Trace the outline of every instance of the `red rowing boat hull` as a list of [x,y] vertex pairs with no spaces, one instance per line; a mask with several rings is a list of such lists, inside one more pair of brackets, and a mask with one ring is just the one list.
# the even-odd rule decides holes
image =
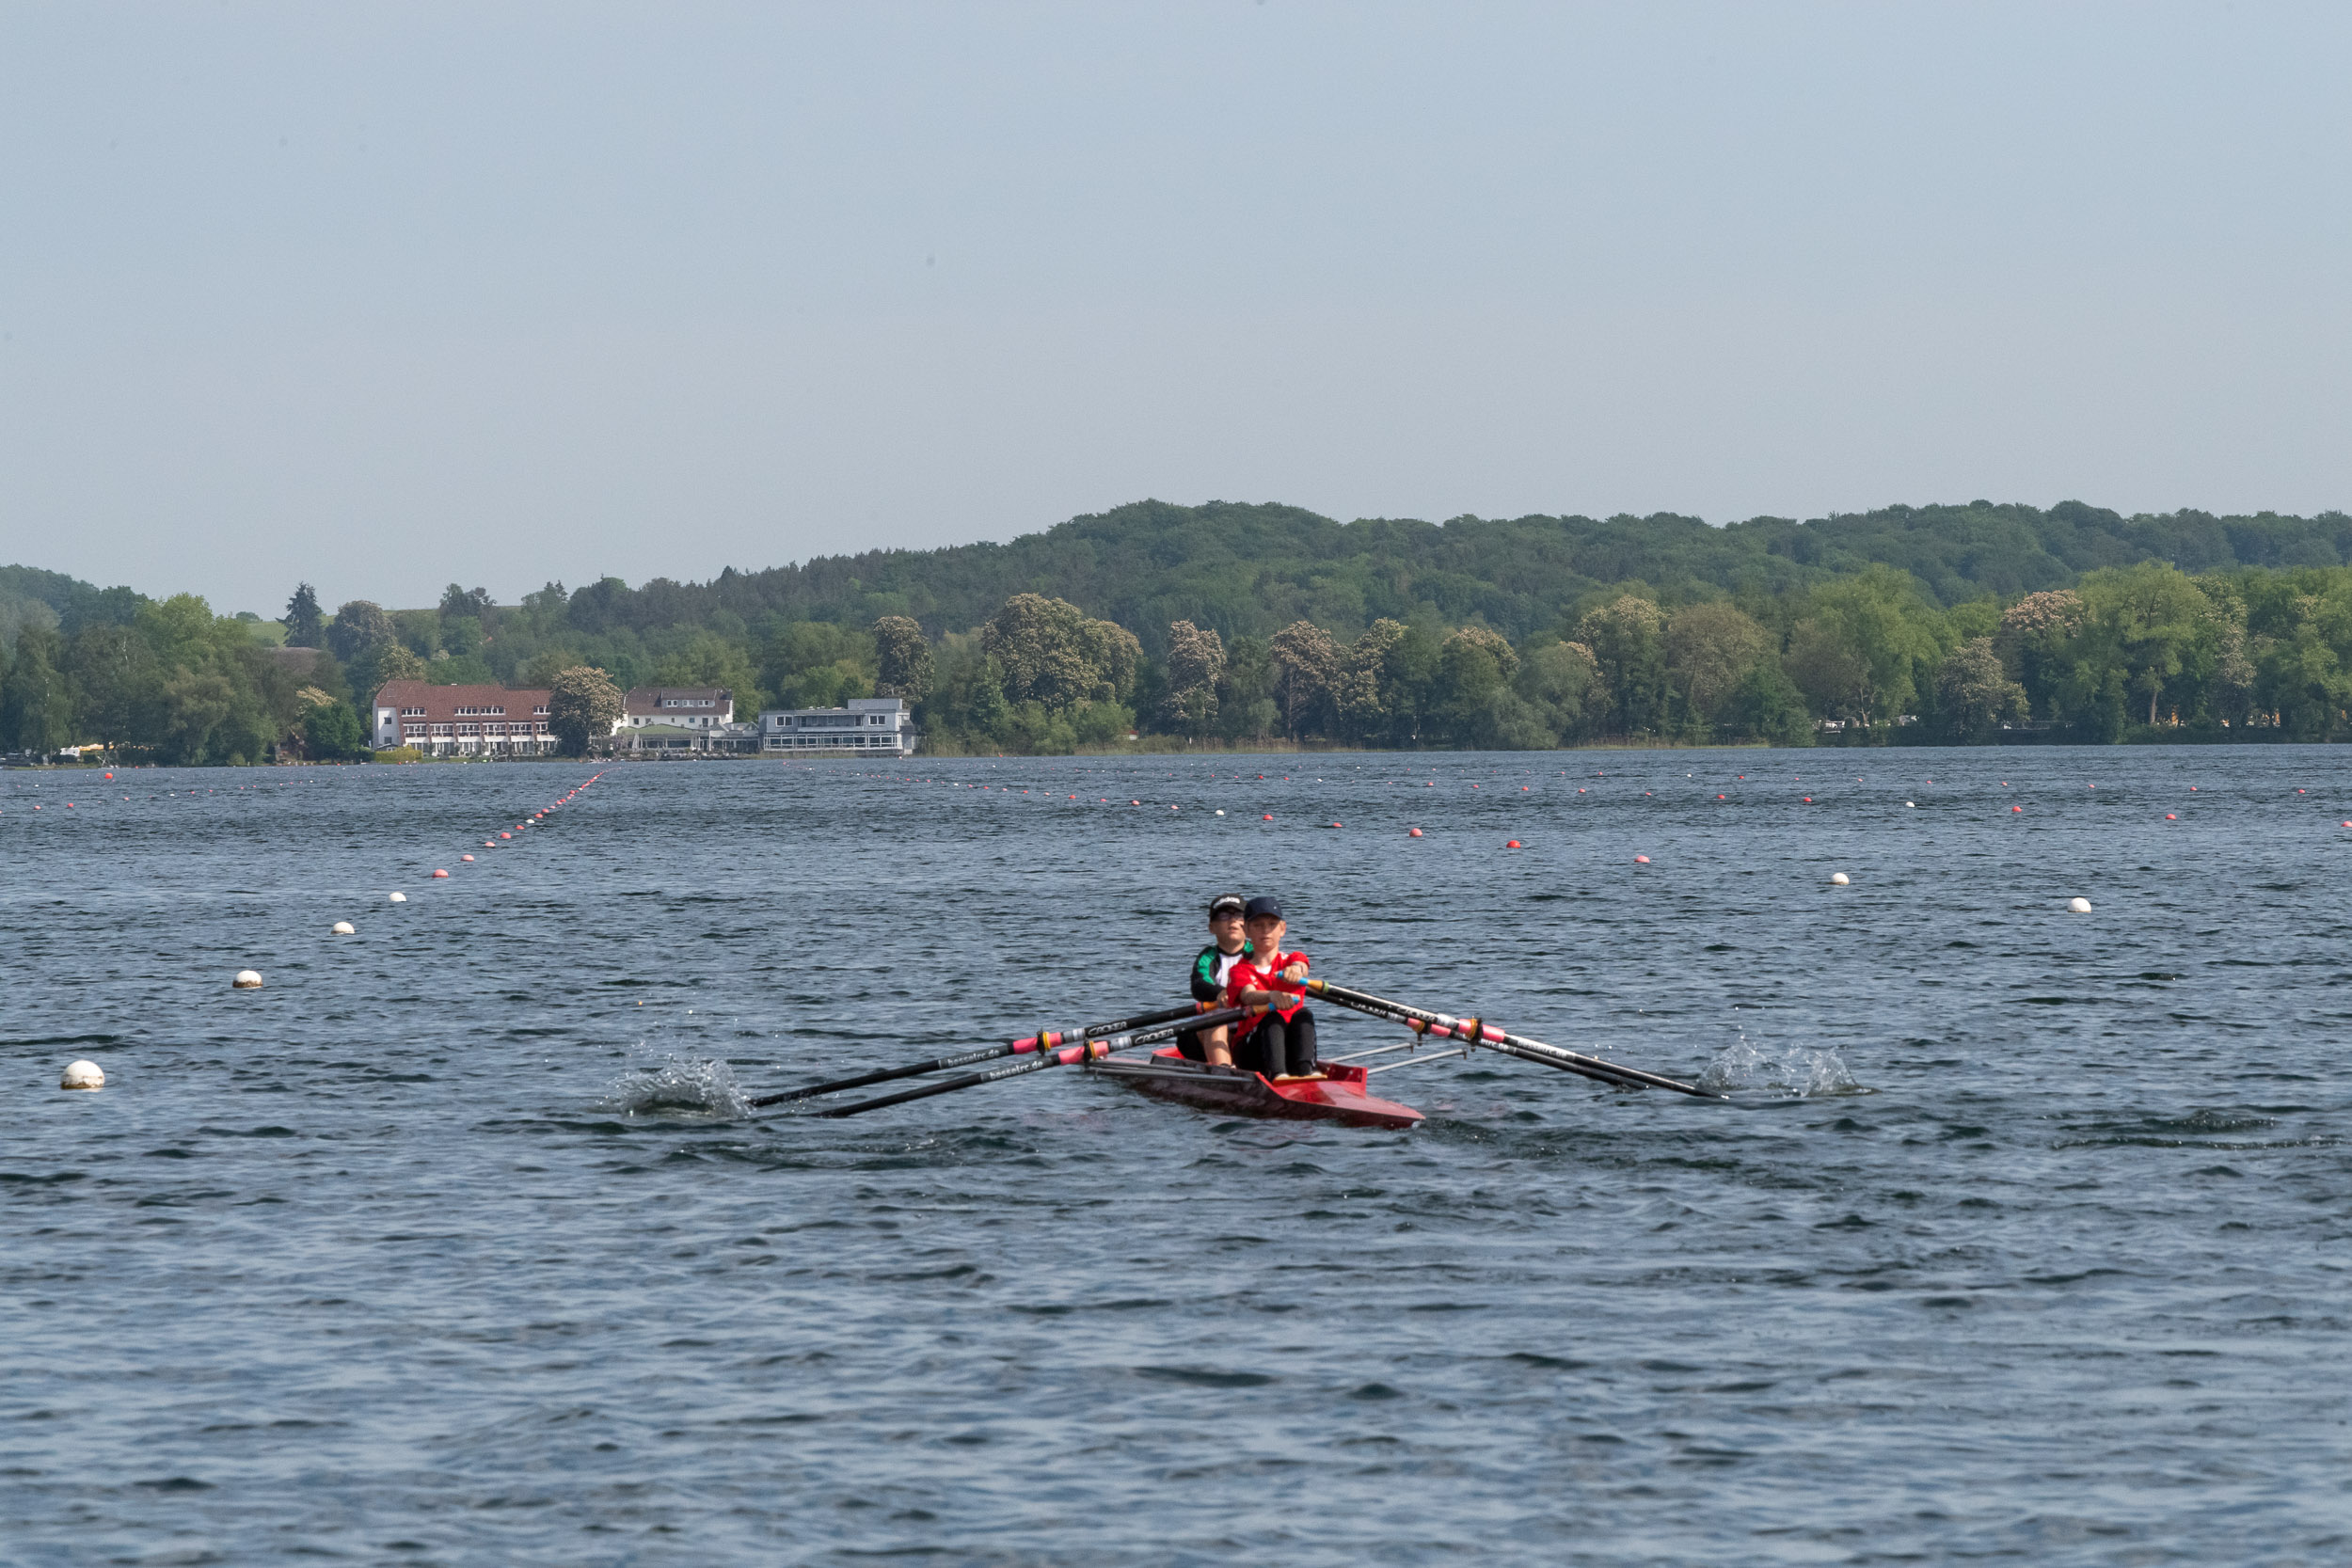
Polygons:
[[1345,1125],[1406,1131],[1424,1119],[1422,1112],[1366,1093],[1367,1077],[1362,1068],[1331,1067],[1320,1078],[1270,1081],[1261,1074],[1213,1073],[1166,1049],[1147,1060],[1115,1057],[1088,1065],[1090,1071],[1123,1082],[1146,1093],[1209,1110],[1278,1118],[1336,1121]]

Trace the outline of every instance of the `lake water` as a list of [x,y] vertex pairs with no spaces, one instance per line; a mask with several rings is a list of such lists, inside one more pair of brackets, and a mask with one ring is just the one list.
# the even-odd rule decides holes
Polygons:
[[[0,1161],[0,1562],[842,1563],[895,1555],[954,1563],[2338,1563],[2352,1559],[2352,1177],[2345,1070],[2352,1034],[2352,751],[2246,749],[1665,752],[616,767],[540,827],[515,826],[592,773],[577,764],[0,776],[6,1112]],[[1276,892],[1320,975],[1656,1070],[1735,1085],[1731,1103],[1629,1093],[1492,1055],[1375,1079],[1430,1118],[1409,1134],[1218,1117],[1062,1069],[843,1121],[742,1111],[741,1096],[1177,1001],[1209,895]],[[1402,1037],[1320,1006],[1327,1055]],[[58,1093],[58,1069],[86,1055],[109,1075],[102,1094]]]

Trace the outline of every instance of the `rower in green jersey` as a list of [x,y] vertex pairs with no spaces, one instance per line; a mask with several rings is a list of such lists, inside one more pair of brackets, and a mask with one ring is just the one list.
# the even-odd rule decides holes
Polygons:
[[[1245,902],[1238,895],[1230,894],[1217,896],[1209,907],[1208,925],[1213,941],[1196,957],[1189,978],[1190,993],[1198,1003],[1215,1003],[1221,997],[1233,965],[1246,959],[1252,951],[1243,933]],[[1211,1029],[1186,1032],[1176,1038],[1177,1049],[1186,1059],[1231,1066],[1229,1027],[1220,1024]]]

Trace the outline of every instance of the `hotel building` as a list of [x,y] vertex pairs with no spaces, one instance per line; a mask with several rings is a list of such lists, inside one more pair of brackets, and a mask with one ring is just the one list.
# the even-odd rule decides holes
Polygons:
[[418,681],[398,681],[386,684],[373,698],[370,742],[376,749],[405,745],[435,756],[551,755],[557,746],[548,723],[550,692],[547,689],[511,689],[497,686],[433,685]]

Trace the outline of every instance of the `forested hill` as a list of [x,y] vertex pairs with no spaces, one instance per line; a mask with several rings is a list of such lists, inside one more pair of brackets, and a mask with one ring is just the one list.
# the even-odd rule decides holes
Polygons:
[[2085,571],[2155,559],[2192,573],[2230,567],[2352,564],[2352,516],[2218,516],[2192,511],[2130,517],[2080,503],[1897,507],[1808,521],[1762,517],[1719,529],[1687,516],[1456,518],[1444,524],[1377,518],[1343,524],[1294,506],[1213,502],[1191,508],[1146,499],[1003,543],[835,556],[688,585],[658,578],[633,590],[612,578],[571,594],[570,622],[584,632],[708,624],[722,610],[753,626],[769,615],[864,626],[884,614],[912,615],[934,637],[980,625],[1011,594],[1026,591],[1064,599],[1133,629],[1156,657],[1171,622],[1184,619],[1229,635],[1264,636],[1300,618],[1349,636],[1379,617],[1458,625],[1478,620],[1516,640],[1554,626],[1594,594],[1629,581],[1646,582],[1670,602],[1707,586],[1741,595],[1775,595],[1883,562],[1914,573],[1943,604],[2069,586]]
[[[933,637],[979,626],[1016,592],[1058,597],[1134,630],[1156,657],[1172,621],[1261,638],[1301,618],[1349,637],[1378,618],[1486,625],[1516,640],[1555,627],[1596,596],[1627,582],[1647,583],[1668,603],[1719,590],[1745,597],[1773,596],[1884,562],[1913,573],[1942,604],[2072,586],[2084,571],[2159,559],[2191,574],[2233,566],[2352,565],[2352,516],[2217,515],[2193,511],[2130,516],[2070,500],[2044,510],[2021,504],[1900,507],[1804,521],[1764,516],[1721,528],[1680,515],[1458,517],[1441,525],[1401,518],[1340,523],[1298,507],[1212,501],[1193,508],[1145,499],[1004,543],[872,551],[682,583],[659,577],[635,589],[612,578],[572,592],[567,621],[581,634],[706,626],[739,634],[774,617],[863,627],[883,614],[912,615]],[[0,566],[0,632],[10,636],[34,604],[45,605],[68,633],[87,622],[127,623],[139,596],[43,570]]]

